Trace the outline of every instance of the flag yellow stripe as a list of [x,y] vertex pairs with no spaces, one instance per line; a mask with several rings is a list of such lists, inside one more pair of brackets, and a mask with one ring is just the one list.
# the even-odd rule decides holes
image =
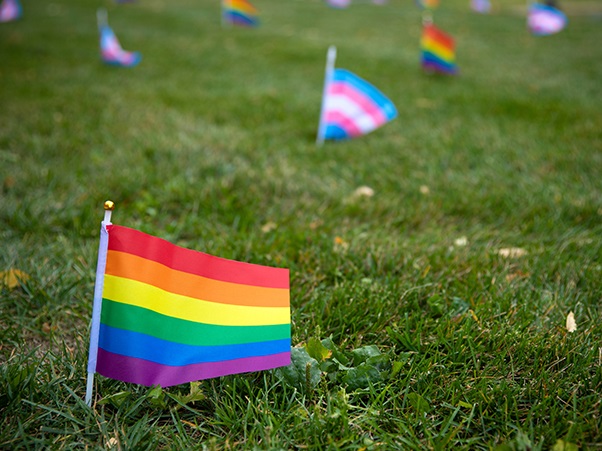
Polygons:
[[171,293],[151,285],[134,280],[113,276],[106,273],[104,281],[103,297],[112,301],[145,308],[167,316],[207,324],[241,326],[252,326],[286,324],[290,324],[290,307],[260,307],[223,304]]
[[455,55],[454,50],[442,45],[436,41],[432,39],[427,36],[422,38],[422,49],[428,51],[429,51],[444,60],[450,62],[454,61]]

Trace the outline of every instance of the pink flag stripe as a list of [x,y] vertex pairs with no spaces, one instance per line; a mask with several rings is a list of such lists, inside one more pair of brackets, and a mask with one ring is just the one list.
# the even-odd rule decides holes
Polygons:
[[345,130],[349,136],[354,137],[362,135],[362,132],[354,120],[348,117],[341,112],[337,111],[328,111],[325,116],[325,121],[330,124],[335,124]]
[[374,120],[375,124],[384,124],[387,120],[380,108],[369,98],[361,92],[350,87],[348,83],[336,82],[336,81],[331,84],[329,90],[329,94],[336,95],[343,95],[353,100],[356,104],[360,105],[365,114],[369,115]]

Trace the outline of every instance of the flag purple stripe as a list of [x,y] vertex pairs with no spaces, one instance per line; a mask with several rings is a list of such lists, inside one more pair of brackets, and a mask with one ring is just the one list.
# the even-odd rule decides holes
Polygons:
[[257,357],[252,357],[216,362],[194,364],[183,366],[171,366],[163,365],[137,358],[124,356],[105,351],[101,347],[98,351],[97,372],[103,376],[123,381],[147,386],[158,385],[165,387],[186,383],[192,381],[212,378],[247,372],[261,371],[291,364],[289,352]]

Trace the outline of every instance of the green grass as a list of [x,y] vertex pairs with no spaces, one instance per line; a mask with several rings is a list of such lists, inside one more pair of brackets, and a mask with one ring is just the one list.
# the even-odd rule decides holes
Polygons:
[[[318,0],[257,0],[263,26],[254,30],[220,28],[218,0],[139,1],[133,4],[68,0],[24,3],[24,19],[0,26],[0,272],[19,268],[31,277],[14,288],[0,288],[0,448],[7,449],[201,449],[547,449],[602,448],[602,77],[601,16],[595,4],[566,0],[566,7],[591,6],[591,14],[570,15],[567,30],[544,39],[527,35],[519,1],[498,2],[495,14],[482,16],[471,13],[465,0],[446,0],[435,14],[437,24],[457,38],[460,77],[425,76],[417,65],[421,15],[411,1],[391,0],[387,7],[359,4],[341,12],[327,8]],[[113,222],[142,230],[187,247],[224,257],[291,268],[292,332],[296,365],[286,370],[232,376],[160,390],[97,378],[93,410],[84,404],[88,335],[102,204],[107,198],[117,202]],[[331,43],[338,46],[338,64],[377,85],[398,107],[400,117],[383,128],[354,141],[315,146],[326,49]],[[125,49],[143,53],[141,66],[131,69],[106,68],[99,61],[95,12],[100,5],[108,9],[110,22]],[[574,311],[578,330],[569,334],[564,326],[567,313]],[[499,249],[524,248],[526,255],[503,257]],[[371,186],[374,197],[353,196],[359,186]]]

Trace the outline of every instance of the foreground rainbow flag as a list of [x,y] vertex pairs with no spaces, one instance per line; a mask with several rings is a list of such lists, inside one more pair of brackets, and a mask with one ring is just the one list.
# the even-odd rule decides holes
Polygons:
[[0,23],[13,21],[19,19],[22,15],[22,8],[19,0],[3,0],[0,4]]
[[222,0],[222,13],[224,22],[234,25],[246,27],[254,27],[259,25],[258,12],[256,8],[247,0]]
[[435,72],[445,74],[457,74],[457,68],[455,62],[455,43],[453,38],[436,27],[432,24],[425,24],[423,28],[423,33],[421,39],[421,61],[423,69],[428,72]]
[[96,372],[106,377],[147,386],[158,385],[165,387],[193,381],[240,373],[265,370],[290,364],[290,308],[289,270],[234,261],[179,247],[164,240],[136,230],[103,222],[95,294],[88,374]]

